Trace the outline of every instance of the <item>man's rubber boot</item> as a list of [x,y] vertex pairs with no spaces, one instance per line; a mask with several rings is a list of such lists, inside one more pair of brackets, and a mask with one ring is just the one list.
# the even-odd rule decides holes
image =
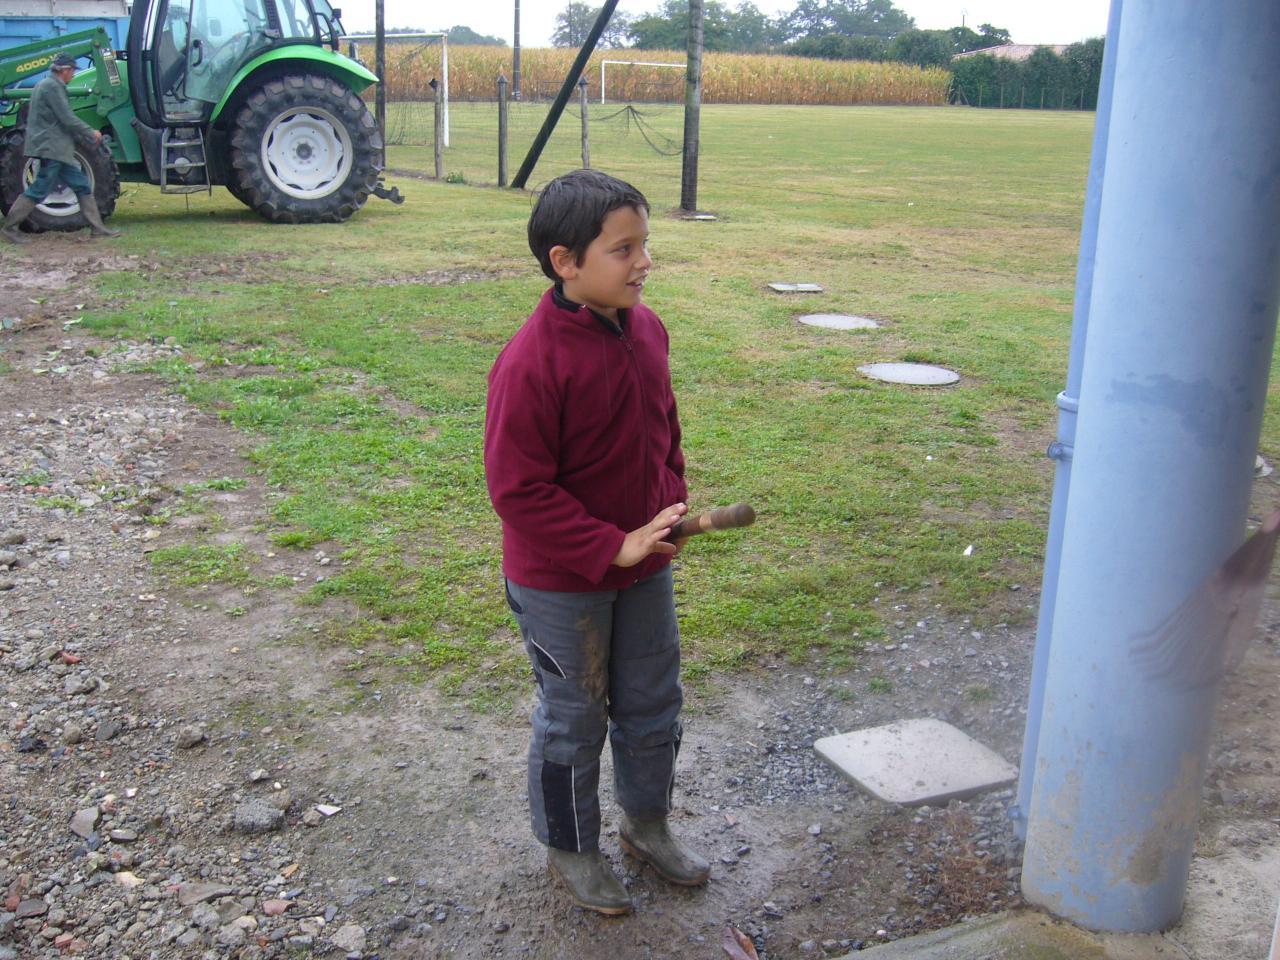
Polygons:
[[102,220],[95,198],[92,194],[84,194],[79,197],[80,208],[89,225],[92,237],[112,238],[120,236],[122,232],[107,227]]
[[625,817],[619,830],[621,845],[626,852],[652,866],[660,876],[672,883],[684,886],[698,886],[708,882],[710,875],[710,865],[706,860],[683,844],[671,834],[666,819],[638,820]]
[[0,230],[0,235],[10,242],[18,244],[24,244],[30,242],[31,238],[21,233],[19,226],[36,207],[38,203],[21,193],[11,206]]
[[599,851],[577,852],[548,848],[548,865],[551,873],[561,881],[576,904],[585,909],[611,916],[630,914],[633,909],[631,898],[603,856]]

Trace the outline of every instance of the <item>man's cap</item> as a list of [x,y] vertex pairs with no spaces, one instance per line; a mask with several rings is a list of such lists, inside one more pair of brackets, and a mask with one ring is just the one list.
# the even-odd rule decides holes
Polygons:
[[60,52],[54,58],[51,64],[52,69],[76,68],[76,58],[65,52]]

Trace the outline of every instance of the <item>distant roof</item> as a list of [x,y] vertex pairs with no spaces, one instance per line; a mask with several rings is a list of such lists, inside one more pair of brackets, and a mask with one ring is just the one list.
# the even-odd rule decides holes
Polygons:
[[1043,45],[1025,44],[1006,44],[975,50],[953,55],[952,60],[972,57],[979,55],[987,55],[999,58],[1020,61],[1028,59],[1036,49],[1042,46],[1046,47],[1060,56],[1067,48],[1067,44],[1047,44]]
[[127,0],[0,0],[0,16],[6,17],[51,18],[123,18],[129,15]]

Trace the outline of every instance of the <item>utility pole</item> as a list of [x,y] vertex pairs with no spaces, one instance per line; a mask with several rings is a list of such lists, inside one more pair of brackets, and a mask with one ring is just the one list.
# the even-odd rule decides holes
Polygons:
[[685,101],[682,178],[681,185],[681,210],[692,213],[697,209],[697,192],[700,116],[704,22],[703,0],[689,0],[689,25]]
[[511,97],[518,102],[521,98],[521,54],[520,31],[520,0],[514,0],[514,28],[513,51],[513,71]]
[[384,0],[376,0],[375,11],[375,71],[378,77],[378,82],[375,92],[375,101],[376,119],[383,145],[383,154],[382,159],[385,167],[386,153],[386,70],[385,45],[385,21]]

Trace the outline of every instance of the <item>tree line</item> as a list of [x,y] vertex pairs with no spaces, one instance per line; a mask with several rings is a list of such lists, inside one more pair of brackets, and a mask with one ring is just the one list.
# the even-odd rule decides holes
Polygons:
[[[888,0],[799,0],[794,9],[774,17],[766,15],[750,0],[740,0],[735,7],[719,0],[704,0],[704,48],[711,52],[774,53],[834,60],[894,61],[926,67],[943,67],[953,71],[952,99],[976,106],[1094,109],[1103,53],[1102,37],[1070,45],[1060,54],[1044,46],[1022,61],[980,55],[953,60],[956,54],[988,49],[1013,42],[1008,30],[984,23],[973,29],[963,25],[944,30],[916,29],[915,20]],[[662,0],[658,10],[635,18],[615,11],[600,40],[601,47],[681,51],[687,46],[689,18],[688,0]],[[571,0],[557,15],[551,44],[557,47],[581,47],[602,8],[577,0]],[[500,38],[479,35],[465,26],[450,28],[450,43],[504,45]]]
[[[716,0],[705,0],[704,9],[704,47],[709,52],[784,53],[827,59],[892,60],[926,66],[946,66],[952,54],[1010,43],[1009,31],[985,23],[976,30],[963,26],[945,30],[918,30],[912,17],[887,0],[801,0],[793,10],[771,18],[749,0],[741,0],[735,7]],[[657,11],[635,18],[616,11],[600,40],[602,46],[641,49],[683,49],[687,44],[689,16],[687,0],[663,0]],[[601,9],[580,0],[572,0],[557,15],[551,43],[557,47],[580,47]]]

